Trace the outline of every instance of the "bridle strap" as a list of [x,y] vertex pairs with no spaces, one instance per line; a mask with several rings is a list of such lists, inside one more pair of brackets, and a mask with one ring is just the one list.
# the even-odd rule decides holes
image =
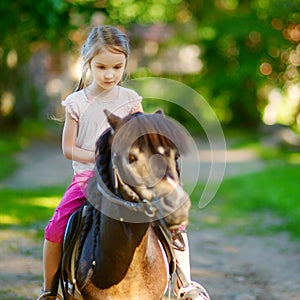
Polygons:
[[[133,202],[133,203],[140,203],[144,204],[144,206],[142,210],[141,210],[147,217],[151,218],[155,217],[156,214],[158,210],[153,204],[153,203],[145,199],[141,199],[141,198],[129,185],[125,183],[121,176],[118,168],[115,162],[117,156],[115,152],[113,155],[112,153],[112,166],[114,174],[113,174],[115,182],[115,188],[117,192],[119,186],[119,182],[120,184],[122,189]],[[127,201],[131,203],[132,203],[131,201]],[[126,201],[125,199],[122,201]]]
[[[128,185],[124,182],[119,173],[119,171],[115,163],[114,162],[114,158],[112,161],[112,166],[114,174],[113,174],[115,182],[115,186],[114,187],[116,191],[117,191],[119,187],[119,183],[120,183],[122,188],[133,202],[142,202],[142,201],[138,194]],[[115,157],[115,156],[116,155],[112,156]]]
[[[99,192],[101,196],[100,202],[104,200],[105,201],[109,201],[112,207],[108,209],[114,212],[121,209],[120,208],[124,209],[128,212],[137,213],[141,213],[145,215],[149,219],[149,223],[152,219],[157,214],[158,210],[156,206],[151,202],[145,199],[141,200],[139,197],[139,202],[131,202],[121,198],[112,193],[104,183],[100,175],[97,179],[96,187]],[[102,211],[102,203],[98,203],[100,204],[96,208]],[[120,216],[119,219],[122,221],[126,221],[125,217]]]

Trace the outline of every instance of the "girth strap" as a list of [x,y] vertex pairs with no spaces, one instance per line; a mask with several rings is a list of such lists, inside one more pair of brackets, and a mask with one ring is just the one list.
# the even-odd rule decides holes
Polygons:
[[[190,284],[180,266],[176,262],[176,257],[175,259],[174,249],[181,251],[186,251],[186,246],[183,239],[182,234],[186,230],[179,230],[171,232],[162,222],[163,221],[157,220],[159,221],[152,222],[152,224],[154,231],[162,245],[165,252],[167,256],[169,264],[169,275],[172,276],[176,272],[178,279],[180,280],[183,287],[188,287]],[[176,242],[173,238],[174,237],[179,240]]]
[[172,239],[170,231],[164,226],[163,226],[159,220],[151,223],[155,233],[157,236],[162,245],[164,250],[166,253],[169,264],[169,274],[171,275],[175,272],[176,266],[176,261],[175,257],[172,243]]

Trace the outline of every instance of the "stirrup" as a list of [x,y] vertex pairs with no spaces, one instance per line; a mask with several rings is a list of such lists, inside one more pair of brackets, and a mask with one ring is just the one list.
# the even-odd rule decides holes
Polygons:
[[183,300],[187,299],[198,300],[210,300],[210,297],[208,293],[203,286],[196,282],[192,281],[191,281],[189,285],[185,287],[183,286],[177,291],[176,292],[177,296],[177,300]]
[[63,298],[58,292],[57,296],[49,296],[51,295],[51,291],[43,291],[42,289],[42,293],[36,300],[48,299],[47,300],[51,299],[55,300],[58,299],[63,300]]

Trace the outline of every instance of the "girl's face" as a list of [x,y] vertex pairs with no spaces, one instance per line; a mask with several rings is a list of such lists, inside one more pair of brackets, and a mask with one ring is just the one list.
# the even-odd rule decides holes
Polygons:
[[118,84],[121,80],[125,69],[126,63],[126,56],[122,53],[115,53],[110,51],[106,49],[102,49],[96,56],[95,55],[91,61],[92,86],[97,87],[101,91],[107,90]]

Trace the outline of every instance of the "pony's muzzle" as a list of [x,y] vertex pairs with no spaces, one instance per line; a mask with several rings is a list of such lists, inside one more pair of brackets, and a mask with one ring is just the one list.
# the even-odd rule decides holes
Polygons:
[[158,209],[161,217],[164,218],[169,227],[173,227],[177,225],[186,225],[188,222],[189,210],[191,206],[191,202],[189,196],[178,183],[170,192],[159,200]]

